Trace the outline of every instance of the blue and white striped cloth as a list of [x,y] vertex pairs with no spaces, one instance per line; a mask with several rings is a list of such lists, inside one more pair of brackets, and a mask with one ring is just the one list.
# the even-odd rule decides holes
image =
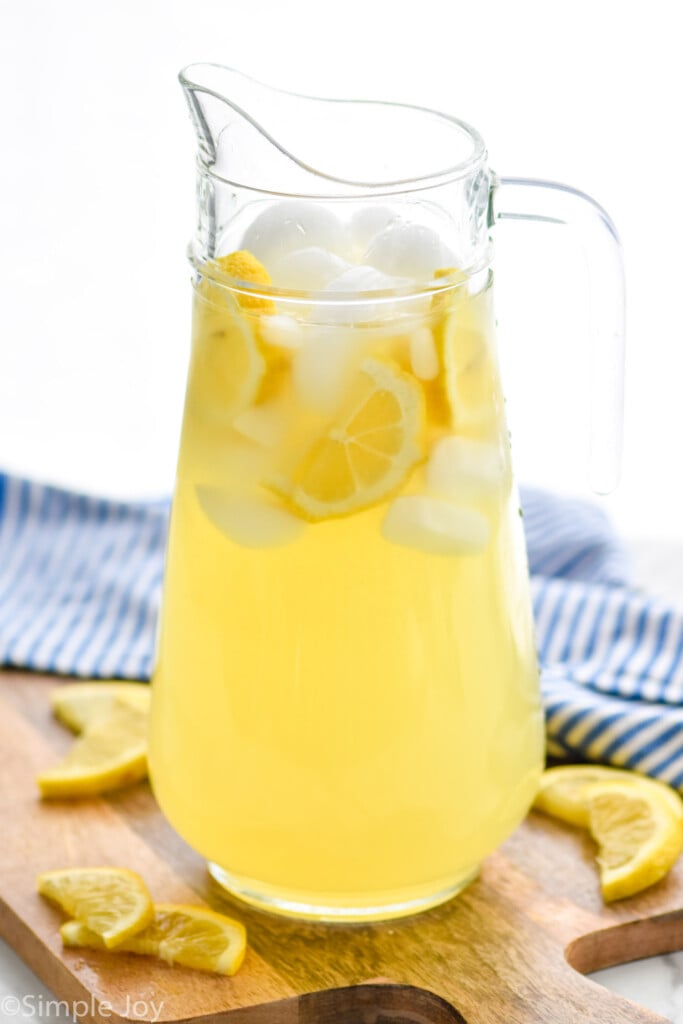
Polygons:
[[[595,506],[526,488],[522,494],[538,643],[542,666],[549,753],[557,757],[608,763],[644,771],[683,790],[683,613],[629,587],[626,556],[603,513]],[[87,677],[150,678],[168,517],[168,502],[128,503],[99,499],[0,475],[0,664]]]
[[168,502],[125,503],[85,496],[7,476],[0,476],[0,664],[51,672],[90,677],[150,678],[167,528]]

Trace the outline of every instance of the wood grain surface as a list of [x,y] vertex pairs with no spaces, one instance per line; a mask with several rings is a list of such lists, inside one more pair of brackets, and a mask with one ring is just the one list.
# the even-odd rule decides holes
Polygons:
[[[158,810],[147,784],[141,783],[106,799],[40,802],[33,777],[71,743],[70,735],[51,717],[47,694],[57,679],[16,672],[0,672],[0,933],[59,998],[71,1002],[84,999],[93,1009],[82,1020],[99,1024],[153,1018],[132,1012],[136,1000],[163,1007],[158,1020],[216,1024],[448,1024],[653,1024],[664,1019],[615,995],[584,977],[582,973],[649,955],[683,949],[683,864],[679,864],[664,881],[639,896],[607,908],[601,901],[592,843],[582,832],[532,813],[500,850],[485,860],[479,879],[457,898],[433,911],[383,924],[339,925],[308,924],[270,916],[229,900],[210,878],[203,862],[173,831]],[[234,978],[216,977],[132,955],[62,949],[58,929],[63,916],[35,893],[36,874],[53,868],[101,864],[125,866],[140,872],[157,901],[204,902],[245,922],[250,943],[244,966]]]

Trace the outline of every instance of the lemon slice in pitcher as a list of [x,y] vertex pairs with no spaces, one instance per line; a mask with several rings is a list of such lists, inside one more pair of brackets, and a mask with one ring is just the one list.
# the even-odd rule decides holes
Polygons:
[[423,398],[419,387],[411,377],[392,364],[367,358],[361,365],[348,390],[340,412],[322,437],[315,442],[294,473],[293,485],[289,497],[296,509],[312,521],[350,514],[378,503],[393,494],[401,485],[423,454],[420,439],[424,422]]
[[230,422],[235,415],[245,409],[255,398],[265,371],[265,362],[259,350],[251,323],[243,313],[232,295],[204,280],[200,285],[195,296],[193,319],[193,344],[188,393],[191,408],[202,416],[213,420]]
[[37,883],[38,892],[75,918],[90,931],[96,934],[106,948],[113,948],[147,926],[154,919],[154,907],[144,882],[136,873],[124,868],[97,867],[65,869],[47,872],[38,876]]
[[[258,393],[267,366],[255,337],[256,313],[272,313],[275,308],[271,300],[232,291],[204,277],[197,286],[193,318],[193,352],[188,395],[196,410],[211,419],[230,419],[250,405]],[[227,274],[246,283],[266,286],[270,284],[270,278],[265,268],[249,251],[238,251],[216,259],[216,265]]]
[[[260,261],[249,250],[239,250],[224,256],[216,258],[215,262],[224,272],[239,281],[251,284],[269,287],[272,283],[269,273]],[[267,298],[242,292],[236,292],[237,303],[244,309],[249,309],[263,313],[275,313],[275,306],[273,301]]]
[[[176,963],[192,968],[225,975],[234,975],[242,964],[246,951],[246,931],[239,922],[204,907],[178,904],[156,904],[154,918],[149,925],[117,946],[117,951],[156,956],[168,963]],[[63,945],[71,947],[103,948],[104,942],[99,935],[77,921],[68,921],[60,929]]]

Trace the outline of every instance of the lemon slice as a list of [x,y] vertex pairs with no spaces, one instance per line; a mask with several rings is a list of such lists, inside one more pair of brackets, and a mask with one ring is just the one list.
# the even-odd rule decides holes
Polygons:
[[[250,318],[250,325],[253,329],[259,352],[264,361],[260,378],[252,396],[262,402],[282,392],[283,379],[290,370],[292,352],[302,344],[302,334],[300,326],[294,318],[285,314],[278,314],[276,304],[270,299],[257,295],[235,291],[234,296],[238,305]],[[271,276],[262,263],[249,250],[241,250],[216,259],[216,263],[223,271],[239,281],[268,288],[272,285]]]
[[228,423],[252,403],[258,393],[265,370],[265,361],[259,349],[250,318],[243,312],[231,292],[205,279],[200,282],[195,294],[193,317],[193,340],[188,389],[188,405],[198,416],[222,423]]
[[[466,326],[461,323],[460,314],[448,319],[444,329],[443,344],[443,358],[446,392],[451,413],[451,421],[455,430],[464,436],[479,439],[489,439],[495,435],[497,426],[503,417],[504,403],[498,372],[491,354],[488,350],[484,329],[476,324]],[[463,310],[468,305],[463,302]]]
[[338,414],[323,436],[316,441],[295,471],[290,497],[294,507],[312,521],[350,514],[378,503],[396,491],[423,455],[420,439],[424,422],[423,398],[419,385],[407,374],[388,362],[366,358],[354,377]]
[[109,715],[118,701],[129,705],[144,713],[149,711],[151,692],[149,685],[143,683],[111,681],[86,681],[59,685],[50,692],[50,701],[53,712],[60,722],[77,734],[82,732]]
[[634,785],[612,780],[590,784],[584,794],[589,814],[589,828],[599,847],[598,858],[602,895],[609,902],[631,896],[653,885],[665,876],[683,851],[683,819],[667,798],[663,797],[658,786]]
[[492,439],[503,418],[503,399],[497,367],[490,348],[493,332],[490,299],[486,292],[471,296],[464,284],[467,279],[463,273],[452,268],[445,268],[434,273],[436,279],[449,277],[461,285],[450,292],[437,293],[432,300],[433,333],[442,372],[427,387],[428,406],[436,423],[467,437],[478,439]]
[[143,880],[134,872],[124,868],[104,867],[53,870],[38,876],[37,883],[38,892],[59,906],[98,937],[107,948],[113,948],[146,927],[154,919],[154,906]]
[[[153,921],[145,929],[117,945],[116,950],[146,955],[155,955],[169,963],[177,963],[188,967],[225,975],[234,975],[243,962],[246,950],[246,931],[239,922],[202,907],[177,904],[157,904]],[[63,945],[71,947],[103,948],[104,944],[100,936],[78,921],[68,921],[60,929]]]
[[668,802],[673,812],[683,819],[683,802],[671,787],[631,771],[604,766],[587,764],[572,766],[562,766],[549,769],[543,773],[537,795],[534,801],[534,808],[572,824],[585,828],[589,828],[588,786],[597,783],[608,783],[613,782],[627,784],[634,787],[643,786],[650,792],[656,789],[662,799]]
[[[219,257],[215,260],[216,264],[227,274],[236,279],[245,283],[269,287],[272,283],[269,273],[260,261],[250,252],[246,250],[240,250],[225,256]],[[256,295],[237,292],[236,296],[238,304],[244,309],[249,309],[264,313],[275,313],[275,306],[272,300]]]
[[37,781],[42,796],[49,798],[72,797],[90,795],[121,787],[144,778],[147,773],[147,745],[148,715],[137,708],[115,699],[112,711],[106,718],[99,720],[77,739],[62,761],[38,775]]

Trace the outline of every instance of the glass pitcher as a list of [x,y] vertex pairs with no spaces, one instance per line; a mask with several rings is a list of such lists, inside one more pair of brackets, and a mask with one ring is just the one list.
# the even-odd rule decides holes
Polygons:
[[582,231],[594,284],[593,470],[598,489],[610,489],[618,460],[623,296],[619,243],[609,218],[591,199],[560,185],[492,176],[480,134],[454,117],[413,106],[314,99],[275,91],[224,67],[195,64],[180,74],[199,139],[196,233],[190,247],[194,292],[192,352],[169,538],[153,700],[150,764],[154,793],[173,827],[208,860],[215,880],[242,899],[274,912],[328,920],[380,919],[412,913],[447,900],[473,879],[483,858],[511,833],[531,805],[543,765],[544,733],[526,561],[494,336],[490,228],[503,217],[572,223]]

